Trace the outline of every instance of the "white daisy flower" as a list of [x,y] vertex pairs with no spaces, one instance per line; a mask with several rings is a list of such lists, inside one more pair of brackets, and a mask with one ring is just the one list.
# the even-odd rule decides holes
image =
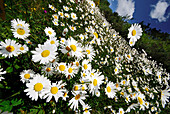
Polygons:
[[143,109],[145,105],[145,100],[144,102],[145,96],[143,94],[139,93],[138,93],[137,97],[138,103],[139,104],[141,109]]
[[56,57],[57,53],[56,50],[57,52],[57,47],[48,43],[49,44],[41,45],[39,43],[38,48],[35,48],[36,51],[30,51],[33,53],[32,60],[35,62],[39,62],[40,60],[40,64],[44,64],[48,63],[56,58],[55,55]]
[[57,37],[50,37],[50,39],[46,39],[48,40],[44,43],[45,46],[47,42],[48,43],[57,47],[59,46],[59,40],[58,42]]
[[68,93],[70,91],[65,90],[65,91],[62,97],[63,100],[66,101],[66,98],[69,98]]
[[57,71],[61,72],[59,73],[64,73],[65,75],[67,67],[66,63],[61,62],[61,63],[58,64],[58,66],[56,66]]
[[68,66],[67,64],[66,73],[65,74],[68,79],[73,78],[78,71],[74,65],[73,67],[70,63]]
[[34,76],[32,80],[30,80],[30,82],[25,85],[28,87],[28,88],[23,91],[28,93],[26,95],[33,100],[37,101],[38,99],[38,95],[42,100],[42,98],[44,94],[44,90],[47,88],[49,88],[51,82],[49,81],[51,80],[49,80],[45,77],[38,74],[36,74],[35,77]]
[[120,83],[116,83],[115,85],[114,83],[114,89],[118,91],[120,91],[121,90]]
[[130,46],[134,46],[137,40],[134,38],[130,38],[129,43]]
[[27,46],[27,45],[24,44],[23,46],[19,45],[19,52],[21,53],[25,53],[30,50],[29,49]]
[[167,102],[169,102],[170,93],[170,89],[166,88],[166,89],[161,91],[161,99],[162,107],[165,108],[166,101]]
[[64,14],[64,15],[67,19],[70,18],[70,15],[67,13]]
[[65,28],[62,33],[63,37],[64,36],[67,34],[68,30],[69,29]]
[[64,13],[60,11],[59,10],[58,15],[62,18],[64,18]]
[[115,91],[113,82],[110,82],[110,80],[107,84],[106,88],[105,89],[106,95],[107,93],[108,98],[112,98],[113,99],[115,97],[116,93],[116,91]]
[[89,46],[85,46],[84,51],[85,49],[85,53],[90,60],[94,60],[93,59],[95,55],[95,52],[92,46],[90,44]]
[[58,21],[54,20],[55,21],[52,21],[55,26],[58,26],[58,24],[59,26]]
[[6,57],[10,57],[9,58],[14,56],[18,56],[19,52],[19,44],[15,42],[17,41],[15,41],[10,39],[6,39],[5,42],[0,42],[0,47],[1,51],[0,49],[0,54],[2,54],[2,56]]
[[119,108],[119,112],[116,114],[124,114],[125,113],[123,109],[124,108]]
[[30,32],[29,28],[29,24],[25,23],[26,22],[18,19],[16,21],[15,19],[11,21],[11,23],[12,29],[11,29],[15,38],[25,39],[26,38],[30,35],[29,32]]
[[81,102],[79,103],[83,106],[86,104],[82,101],[86,99],[85,96],[86,95],[81,94],[78,92],[74,93],[74,92],[71,93],[75,96],[70,100],[68,105],[70,105],[70,108],[74,110],[74,112],[77,108],[78,110],[78,103]]
[[52,16],[54,19],[54,21],[58,21],[59,18],[57,14],[53,14]]
[[76,29],[76,27],[74,26],[69,26],[70,30],[74,32]]
[[29,80],[33,78],[35,74],[33,70],[29,69],[27,70],[23,70],[20,74],[21,80],[23,83],[31,81]]
[[92,8],[95,8],[95,4],[92,0],[90,3],[90,4]]
[[83,105],[83,114],[90,114],[90,110],[92,110],[90,106],[88,104],[84,104],[86,105]]
[[55,37],[56,34],[54,30],[50,27],[46,27],[44,31],[45,31],[46,35],[47,36],[51,37]]
[[134,24],[128,29],[129,31],[128,38],[134,38],[138,40],[139,38],[140,40],[140,36],[141,36],[143,31],[142,30],[141,25],[139,25],[135,23],[136,24]]
[[75,13],[71,13],[71,17],[73,20],[77,20],[78,18]]
[[44,92],[45,94],[43,97],[44,99],[47,98],[46,101],[47,102],[49,102],[52,98],[53,97],[54,97],[56,102],[58,102],[58,99],[61,97],[63,97],[64,93],[65,90],[60,87],[67,85],[65,84],[67,83],[62,83],[62,79],[61,81],[54,83],[53,83],[47,88],[46,88]]
[[52,64],[48,64],[43,66],[41,71],[45,73],[45,77],[47,75],[48,76],[53,75],[54,67],[53,69]]
[[132,58],[131,53],[127,54],[125,52],[125,55],[126,59],[132,61],[133,60],[133,56]]
[[49,8],[53,10],[54,11],[57,9],[53,6],[49,4]]
[[103,82],[104,78],[104,76],[100,74],[102,73],[97,73],[99,72],[95,73],[94,72],[94,76],[92,76],[90,80],[92,82],[89,84],[90,94],[91,92],[93,96],[97,90],[98,91],[99,88],[100,90],[100,86],[104,81]]
[[69,11],[69,7],[65,6],[63,6],[63,8],[65,11]]
[[84,59],[82,62],[82,69],[83,71],[87,71],[91,70],[91,65],[88,60]]
[[116,66],[114,70],[115,74],[118,74],[119,72],[118,66],[117,68]]

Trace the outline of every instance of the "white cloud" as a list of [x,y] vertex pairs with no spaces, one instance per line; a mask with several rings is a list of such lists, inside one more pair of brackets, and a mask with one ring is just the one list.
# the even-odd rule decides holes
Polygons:
[[121,16],[131,16],[129,18],[131,19],[133,16],[133,14],[135,10],[135,3],[131,0],[118,0],[118,6],[116,10],[117,13]]
[[165,17],[166,9],[168,8],[169,4],[166,2],[161,0],[159,1],[158,2],[156,5],[152,5],[152,7],[154,7],[153,11],[152,9],[150,13],[151,18],[156,19],[158,19],[159,22],[165,22],[167,19],[168,17],[169,19],[170,13]]

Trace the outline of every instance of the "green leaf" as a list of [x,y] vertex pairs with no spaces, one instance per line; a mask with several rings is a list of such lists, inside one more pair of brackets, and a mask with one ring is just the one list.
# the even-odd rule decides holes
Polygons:
[[11,102],[12,105],[15,106],[20,105],[22,103],[21,99],[19,100],[15,99],[14,101],[14,98]]
[[9,73],[13,72],[13,67],[9,67],[5,70]]
[[13,66],[17,69],[19,69],[21,67],[17,65]]

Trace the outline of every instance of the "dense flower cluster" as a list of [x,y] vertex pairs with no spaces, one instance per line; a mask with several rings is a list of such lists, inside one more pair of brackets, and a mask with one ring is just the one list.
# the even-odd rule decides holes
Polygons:
[[[39,99],[45,99],[48,103],[53,97],[57,103],[60,97],[63,100],[68,101],[68,105],[75,111],[79,109],[79,102],[82,106],[83,113],[89,114],[93,107],[85,102],[86,97],[95,96],[100,97],[102,92],[110,99],[112,99],[119,104],[120,99],[126,103],[127,108],[121,107],[116,107],[120,110],[116,110],[110,106],[109,107],[113,113],[117,112],[121,114],[129,112],[133,109],[146,110],[146,109],[150,112],[161,112],[160,103],[164,108],[170,95],[168,82],[169,78],[169,74],[160,66],[154,61],[149,60],[145,52],[138,52],[135,48],[131,48],[140,37],[143,34],[140,25],[135,25],[130,28],[128,38],[131,38],[129,44],[122,38],[118,34],[111,26],[100,12],[99,8],[95,6],[94,2],[90,0],[86,0],[82,1],[78,0],[78,5],[72,0],[67,0],[66,4],[60,9],[55,8],[52,4],[48,6],[54,13],[52,16],[52,22],[55,27],[48,27],[44,28],[44,32],[48,38],[43,44],[39,44],[35,49],[30,51],[32,54],[32,61],[42,66],[41,73],[37,73],[30,69],[24,70],[20,73],[21,82],[25,83],[27,88],[24,91],[29,98],[36,101]],[[1,42],[1,51],[2,56],[9,57],[16,56],[21,53],[26,53],[30,49],[25,45],[22,46],[15,41],[10,39]],[[29,25],[23,21],[15,18],[11,23],[13,34],[15,38],[23,39],[29,43]],[[71,90],[68,90],[66,81],[70,81],[71,79],[75,82],[73,85]],[[57,75],[58,80],[54,82],[49,79],[56,78]],[[60,28],[61,32],[60,33],[54,29],[56,27]],[[162,88],[166,86],[166,90]],[[59,33],[61,37],[57,36]],[[70,98],[69,102],[67,98]],[[61,0],[57,2],[62,2]]]

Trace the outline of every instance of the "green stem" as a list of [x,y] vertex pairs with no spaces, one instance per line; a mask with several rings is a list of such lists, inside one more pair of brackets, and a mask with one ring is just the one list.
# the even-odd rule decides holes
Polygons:
[[6,100],[19,94],[20,94],[21,91],[18,92],[8,97],[1,101],[0,102],[1,103]]

